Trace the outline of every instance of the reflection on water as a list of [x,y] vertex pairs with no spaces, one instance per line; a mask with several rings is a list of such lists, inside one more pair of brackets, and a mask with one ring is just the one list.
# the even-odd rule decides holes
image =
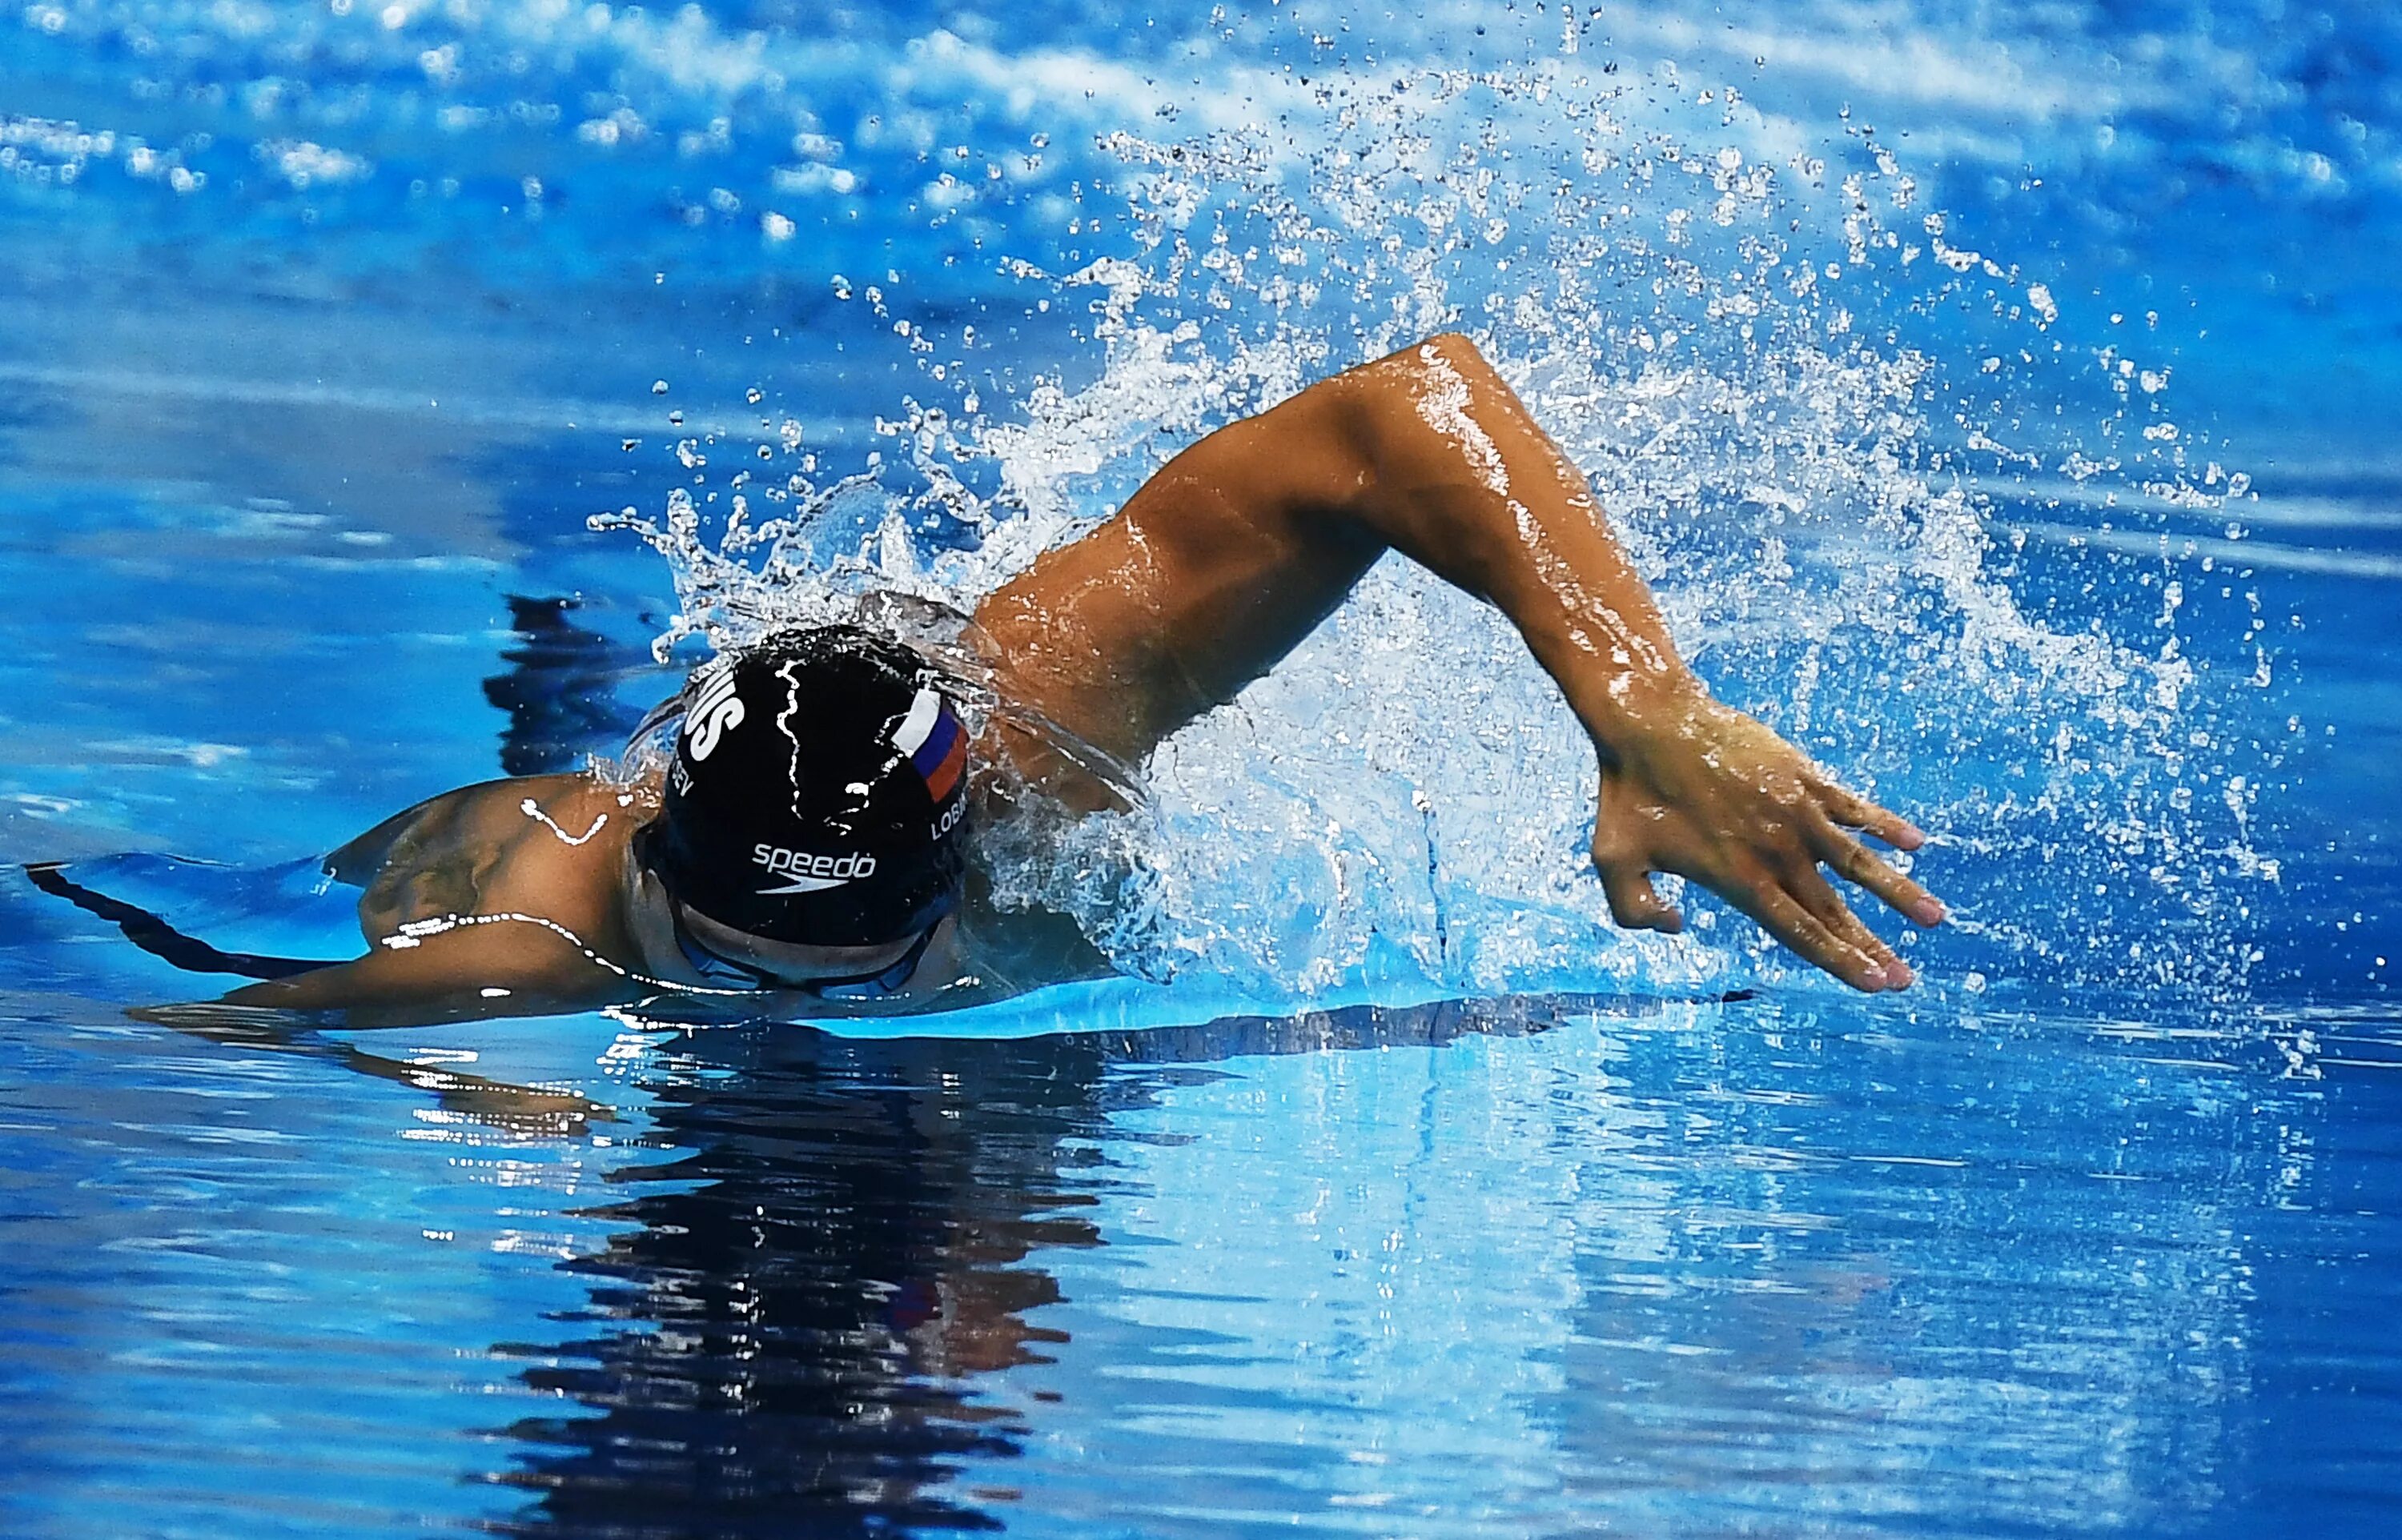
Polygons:
[[[603,1199],[586,1183],[567,1206],[602,1232],[553,1263],[583,1302],[524,1318],[490,1354],[526,1411],[483,1424],[482,1490],[528,1494],[483,1520],[506,1532],[588,1535],[817,1535],[1002,1526],[1040,1533],[1239,1533],[1268,1527],[1473,1535],[1621,1522],[1643,1533],[2185,1533],[2292,1483],[2291,1365],[2255,1363],[2263,1334],[2346,1384],[2394,1382],[2392,1334],[2360,1334],[2363,1297],[2330,1304],[2311,1285],[2330,1264],[2322,1199],[2354,1212],[2341,1244],[2397,1258],[2391,1093],[2312,1047],[2304,1060],[2185,1029],[1829,1009],[1802,1000],[1686,1004],[1560,997],[1219,1023],[1178,1032],[992,1042],[843,1040],[784,1025],[705,1029],[654,1047],[633,1073],[648,1100],[622,1109]],[[465,1138],[522,1151],[531,1133],[491,1101]],[[2384,1179],[2319,1171],[2315,1146],[2350,1139]],[[486,1194],[525,1225],[542,1214],[540,1182]],[[2390,1306],[2392,1267],[2347,1272]],[[2339,1134],[2324,1127],[2335,1088],[2352,1101]]]
[[1057,1298],[1051,1277],[1026,1261],[1037,1250],[1098,1244],[1081,1209],[1094,1201],[1060,1178],[1062,1142],[1097,1134],[1098,1054],[1087,1046],[1063,1047],[1045,1064],[1015,1050],[883,1052],[768,1029],[704,1042],[715,1064],[691,1060],[656,1105],[654,1140],[675,1155],[620,1174],[628,1194],[601,1212],[627,1226],[600,1254],[567,1264],[589,1281],[593,1298],[560,1343],[500,1349],[528,1361],[526,1382],[580,1403],[578,1414],[522,1420],[510,1430],[530,1447],[504,1478],[543,1492],[526,1524],[579,1533],[683,1533],[700,1512],[712,1534],[877,1533],[896,1524],[961,1524],[976,1517],[941,1487],[964,1454],[1009,1454],[1023,1427],[1014,1409],[975,1394],[971,1377],[1038,1357],[1047,1338],[1023,1313]]
[[589,753],[615,749],[639,723],[641,711],[619,701],[616,692],[623,676],[642,669],[651,660],[637,649],[612,646],[608,638],[568,618],[582,605],[574,598],[509,594],[505,598],[516,642],[500,653],[506,667],[483,681],[484,698],[510,719],[500,738],[500,770],[504,776],[528,776],[580,769]]
[[1000,1525],[1032,1534],[1542,1533],[1611,1525],[1644,1533],[2237,1533],[2270,1512],[2363,1533],[2392,1496],[2386,1454],[2402,1437],[2402,1028],[2376,1012],[2322,1013],[2238,1038],[2192,1019],[2096,1023],[1813,995],[1697,1004],[1557,997],[1001,1042],[844,1040],[785,1025],[639,1032],[596,1017],[267,1042],[197,1040],[54,995],[0,1002],[0,1210],[13,1261],[0,1284],[0,1528],[12,1534],[255,1533],[261,1492],[310,1533],[376,1535],[414,1524],[588,1536],[869,1534]]
[[1584,1000],[1517,1001],[1342,1011],[1280,1020],[1243,1018],[1180,1031],[987,1042],[856,1042],[778,1024],[702,1034],[670,1056],[644,1144],[673,1154],[618,1173],[634,1194],[594,1212],[623,1229],[598,1253],[562,1265],[591,1281],[591,1302],[563,1342],[500,1345],[535,1390],[573,1398],[586,1414],[523,1419],[508,1430],[529,1447],[499,1479],[543,1492],[518,1527],[591,1534],[826,1534],[993,1525],[976,1504],[1017,1495],[989,1484],[946,1490],[965,1457],[1015,1457],[1028,1430],[1022,1409],[979,1377],[1049,1362],[1066,1336],[1028,1317],[1061,1299],[1049,1254],[1103,1244],[1089,1213],[1113,1185],[1100,1153],[1111,1119],[1196,1073],[1147,1066],[1249,1054],[1437,1044],[1467,1033],[1539,1031]]

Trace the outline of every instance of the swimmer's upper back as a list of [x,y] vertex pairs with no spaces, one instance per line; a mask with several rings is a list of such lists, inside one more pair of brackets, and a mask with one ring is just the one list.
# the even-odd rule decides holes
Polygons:
[[403,925],[433,918],[527,908],[565,924],[587,923],[609,906],[625,840],[648,814],[647,808],[622,801],[623,791],[582,773],[490,780],[431,798],[371,828],[327,857],[325,871],[337,880],[363,887],[359,909],[362,928],[370,940],[390,934]]

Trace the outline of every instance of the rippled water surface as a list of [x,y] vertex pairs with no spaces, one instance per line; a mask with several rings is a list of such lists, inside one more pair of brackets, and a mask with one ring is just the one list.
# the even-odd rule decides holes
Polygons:
[[[2400,817],[2402,467],[2388,440],[2402,381],[2402,34],[2381,5],[1447,7],[1415,19],[1332,7],[973,9],[58,0],[0,16],[0,1530],[23,1536],[380,1534],[419,1526],[583,1535],[813,1535],[997,1527],[1041,1534],[2382,1533],[2402,1499]],[[1073,861],[999,856],[996,881],[1079,919],[1125,977],[903,1028],[761,1022],[685,1029],[635,1013],[205,1039],[125,1011],[214,992],[23,876],[46,861],[230,950],[335,956],[358,944],[348,895],[315,880],[324,850],[433,791],[605,752],[711,640],[891,590],[971,601],[1208,427],[1439,326],[1468,329],[1594,477],[1702,674],[1937,833],[1918,867],[1960,923],[1900,941],[1923,986],[1870,1002],[1798,973],[1704,900],[1685,939],[1620,936],[1582,859],[1591,752],[1496,617],[1389,565],[1283,669],[1154,757],[1141,814],[1095,822]]]

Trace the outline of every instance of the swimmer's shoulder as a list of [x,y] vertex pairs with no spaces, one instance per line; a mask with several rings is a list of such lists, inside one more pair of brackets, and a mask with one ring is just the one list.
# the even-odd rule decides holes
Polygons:
[[652,809],[639,788],[623,787],[585,771],[481,781],[431,797],[388,818],[335,850],[324,861],[324,871],[337,881],[366,887],[401,852],[466,846],[505,846],[537,831],[572,840],[587,832],[645,821]]

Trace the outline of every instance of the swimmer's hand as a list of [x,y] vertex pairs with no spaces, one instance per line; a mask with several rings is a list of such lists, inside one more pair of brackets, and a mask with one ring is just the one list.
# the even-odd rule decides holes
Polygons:
[[1945,908],[1931,894],[1868,849],[1850,831],[1863,831],[1903,851],[1918,848],[1926,836],[1902,818],[1841,787],[1826,771],[1760,722],[1716,701],[1694,683],[1622,722],[1601,748],[1602,763],[1593,854],[1613,917],[1621,927],[1679,932],[1684,919],[1655,891],[1650,873],[1670,873],[1700,883],[1746,914],[1802,957],[1864,992],[1907,987],[1912,972],[1851,910],[1818,869],[1823,863],[1923,927],[1942,923]]

